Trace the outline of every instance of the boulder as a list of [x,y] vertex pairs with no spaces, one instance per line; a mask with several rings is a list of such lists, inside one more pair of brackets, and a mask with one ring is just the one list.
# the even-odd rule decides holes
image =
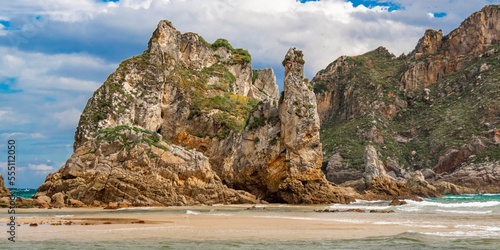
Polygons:
[[52,205],[57,207],[61,207],[65,206],[65,197],[63,193],[60,192],[53,195],[52,194],[51,201]]
[[33,204],[34,206],[45,207],[49,207],[49,206],[51,203],[51,198],[47,196],[41,195],[39,196],[35,196],[37,197],[33,200]]

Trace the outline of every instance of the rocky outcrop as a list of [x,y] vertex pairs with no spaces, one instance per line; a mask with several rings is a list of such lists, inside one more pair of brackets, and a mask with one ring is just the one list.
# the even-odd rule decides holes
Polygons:
[[375,177],[382,176],[387,176],[386,173],[383,163],[383,162],[378,159],[377,151],[376,150],[372,145],[368,145],[365,150],[364,158],[365,162],[365,166],[364,179],[367,184],[371,183],[373,178]]
[[[440,175],[435,178],[436,181],[447,182],[473,190],[472,192],[477,193],[500,193],[500,162],[488,162],[476,164],[472,163],[463,167],[456,171],[450,174],[446,174]],[[461,191],[463,192],[470,193],[470,191]],[[459,193],[461,192],[457,191]]]
[[409,55],[417,61],[410,64],[408,71],[406,71],[401,81],[403,89],[414,90],[426,87],[442,79],[448,74],[464,68],[471,61],[481,53],[489,49],[496,43],[500,42],[500,13],[498,5],[489,5],[468,17],[459,27],[444,37],[441,30],[437,31],[429,29],[419,41],[414,51]]
[[247,50],[233,48],[226,39],[219,39],[211,45],[195,33],[180,34],[169,21],[161,21],[149,42],[148,49],[142,55],[125,60],[89,100],[80,120],[75,136],[74,154],[59,171],[48,176],[45,182],[38,190],[35,200],[41,205],[49,200],[54,205],[103,205],[114,206],[177,205],[224,203],[254,203],[260,201],[313,204],[338,202],[346,203],[352,200],[353,191],[333,186],[327,182],[321,170],[322,154],[319,132],[320,126],[315,97],[311,86],[303,75],[303,53],[294,48],[289,50],[283,62],[286,71],[283,96],[279,99],[276,78],[271,69],[253,70],[250,63],[251,57]]
[[280,159],[282,167],[281,174],[284,178],[279,186],[280,192],[280,196],[286,201],[290,203],[318,203],[341,202],[348,202],[352,199],[342,193],[346,193],[334,187],[326,181],[325,177],[321,170],[322,162],[322,152],[319,134],[320,122],[316,107],[316,101],[311,85],[304,80],[303,69],[304,62],[302,52],[292,47],[287,53],[283,62],[285,68],[284,89],[283,98],[280,102],[279,108],[279,112],[281,124],[281,138],[284,149],[284,157]]
[[[352,120],[360,116],[364,116],[372,113],[376,113],[388,118],[392,118],[396,114],[397,108],[394,103],[390,103],[380,100],[371,101],[367,97],[367,95],[380,97],[386,95],[394,96],[394,93],[385,93],[384,89],[379,85],[363,76],[354,77],[354,75],[367,72],[364,69],[358,72],[359,66],[372,65],[376,67],[384,65],[383,70],[398,71],[397,64],[399,63],[391,53],[385,47],[380,47],[361,56],[352,57],[342,56],[322,70],[318,72],[311,82],[314,87],[318,105],[318,112],[322,121],[326,121],[331,120],[335,115],[340,121],[348,120]],[[367,88],[360,88],[361,84],[368,84]],[[395,66],[395,69],[387,66],[392,64]],[[390,75],[389,71],[383,75]]]
[[326,163],[326,167],[324,172],[328,181],[332,182],[336,184],[341,184],[348,181],[358,180],[363,178],[363,174],[359,172],[351,170],[347,164],[343,163],[344,161],[343,157],[338,153],[334,153]]
[[343,186],[351,186],[357,189],[361,186],[354,176],[365,173],[370,176],[363,161],[366,145],[372,145],[377,152],[380,166],[384,166],[388,176],[398,180],[409,179],[414,171],[420,170],[429,182],[437,176],[457,172],[465,165],[484,162],[494,162],[499,160],[498,148],[500,144],[499,128],[500,102],[497,92],[500,54],[500,34],[499,5],[488,5],[468,18],[456,29],[446,35],[441,31],[427,30],[411,53],[397,57],[382,47],[358,56],[342,56],[317,73],[312,82],[317,99],[318,111],[322,124],[322,145],[325,156],[324,170],[329,180],[337,184],[349,182]]
[[[77,150],[61,169],[47,176],[46,181],[38,189],[35,199],[38,203],[33,205],[53,204],[55,206],[69,205],[78,207],[84,204],[93,205],[106,205],[113,203],[129,206],[176,205],[253,203],[257,202],[255,196],[243,191],[236,191],[225,186],[212,169],[207,158],[199,152],[187,150],[181,147],[170,145],[159,137],[155,138],[150,135],[154,132],[142,131],[136,128],[121,127],[114,130],[101,133],[104,141],[100,142],[88,142]],[[150,145],[146,142],[153,141]]]
[[[148,49],[143,54],[123,61],[118,68],[94,94],[89,100],[80,120],[75,136],[74,150],[93,137],[92,133],[100,129],[122,125],[139,126],[152,131],[158,131],[171,141],[186,139],[185,137],[191,135],[190,141],[201,144],[195,137],[204,133],[212,135],[229,132],[216,123],[224,123],[223,119],[217,119],[223,114],[213,113],[208,116],[199,117],[199,113],[208,113],[214,109],[205,106],[210,98],[229,96],[226,105],[240,108],[238,104],[245,105],[252,100],[278,100],[279,95],[274,74],[271,69],[255,70],[260,73],[255,80],[256,85],[252,84],[254,73],[251,66],[251,57],[247,50],[235,49],[226,39],[219,39],[211,45],[196,33],[181,33],[175,29],[169,21],[164,20],[159,23],[148,44]],[[242,117],[234,117],[241,123]],[[208,145],[197,145],[202,148]]]
[[355,181],[349,181],[342,184],[344,186],[353,188],[362,195],[360,197],[367,200],[380,200],[403,199],[407,199],[420,200],[420,197],[426,198],[433,197],[441,197],[441,193],[439,193],[437,189],[426,181],[423,175],[420,171],[414,171],[407,180],[398,180],[386,174],[386,171],[383,162],[378,159],[378,152],[372,145],[368,145],[365,150],[365,154],[364,158],[365,164],[365,171],[363,175],[363,178]]
[[405,181],[398,181],[383,175],[373,177],[367,188],[361,197],[362,199],[371,200],[380,200],[403,199],[422,200],[419,198],[443,197],[434,186],[425,181],[419,170],[413,174],[411,178]]
[[276,83],[276,77],[272,69],[268,68],[269,69],[261,69],[253,70],[252,85],[254,85],[250,89],[248,95],[249,96],[260,100],[264,100],[269,99],[275,102],[277,102],[279,98],[279,89]]
[[446,173],[451,173],[457,169],[463,162],[469,159],[469,157],[486,149],[487,147],[483,144],[482,140],[477,137],[473,136],[470,143],[462,146],[461,150],[452,149],[448,150],[445,155],[439,158],[438,164],[434,167],[434,171],[438,174],[448,172]]
[[442,30],[436,31],[431,29],[427,29],[423,37],[419,40],[415,49],[416,54],[417,53],[424,54],[433,54],[438,52],[441,48],[443,41],[443,35]]
[[464,187],[447,182],[443,181],[435,181],[437,182],[432,182],[432,184],[440,194],[445,195],[456,195],[469,194],[473,194],[477,193],[476,190],[469,188]]
[[0,175],[0,198],[3,197],[7,197],[11,195],[10,190],[5,186],[4,181],[4,180],[1,174]]
[[322,153],[319,135],[320,122],[316,108],[316,99],[308,84],[304,81],[303,68],[304,63],[302,52],[291,48],[287,53],[283,62],[285,69],[285,79],[283,101],[281,101],[279,110],[281,123],[281,132],[283,136],[284,145],[287,153],[286,157],[292,170],[292,174],[307,173],[316,172],[312,175],[319,175],[313,179],[319,179],[321,175],[320,169],[322,160]]

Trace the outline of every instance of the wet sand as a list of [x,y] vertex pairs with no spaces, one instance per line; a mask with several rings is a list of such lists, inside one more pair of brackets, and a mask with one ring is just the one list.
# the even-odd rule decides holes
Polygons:
[[[16,237],[18,241],[37,241],[62,239],[72,241],[139,240],[205,240],[282,241],[356,239],[369,237],[392,236],[407,232],[436,233],[453,231],[456,224],[470,219],[450,216],[435,218],[431,216],[404,214],[400,213],[380,214],[348,212],[334,213],[317,213],[312,210],[324,208],[320,206],[301,206],[285,207],[270,205],[247,210],[251,205],[245,206],[179,207],[141,209],[128,209],[111,211],[100,208],[28,209],[17,209],[17,232]],[[1,217],[0,227],[6,227],[7,217]],[[491,217],[474,217],[476,223],[481,220],[491,220]],[[0,213],[6,214],[3,208]]]

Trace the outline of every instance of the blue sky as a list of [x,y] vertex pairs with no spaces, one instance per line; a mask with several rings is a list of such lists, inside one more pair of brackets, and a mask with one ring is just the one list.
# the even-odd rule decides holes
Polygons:
[[[0,144],[6,144],[9,138],[17,141],[18,187],[38,187],[44,180],[46,175],[59,169],[72,153],[73,136],[80,114],[88,99],[122,60],[141,53],[147,48],[147,43],[159,20],[168,18],[180,32],[197,32],[211,43],[220,37],[226,38],[236,47],[243,47],[251,52],[254,68],[273,67],[281,89],[283,73],[281,62],[288,48],[294,46],[304,51],[306,63],[306,76],[312,78],[316,72],[341,55],[358,55],[383,45],[396,55],[411,51],[427,28],[442,29],[446,33],[457,27],[463,19],[487,4],[500,2],[484,0],[433,1],[387,0],[358,1],[332,0],[310,1],[280,0],[215,0],[211,1],[201,0],[46,0],[3,1],[0,14]],[[6,149],[0,152],[0,172],[5,178],[7,155]]]

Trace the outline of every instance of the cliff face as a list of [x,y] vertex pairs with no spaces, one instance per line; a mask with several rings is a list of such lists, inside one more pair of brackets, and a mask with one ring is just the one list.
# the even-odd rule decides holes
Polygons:
[[152,36],[143,54],[123,61],[89,100],[81,116],[75,136],[74,153],[62,168],[47,177],[45,182],[38,190],[35,200],[62,204],[106,204],[117,202],[124,205],[183,205],[219,203],[254,203],[260,200],[293,203],[318,203],[347,202],[352,199],[349,194],[327,182],[321,170],[322,155],[319,137],[319,120],[312,86],[304,81],[302,52],[289,49],[284,61],[286,71],[284,95],[280,98],[275,76],[271,69],[252,70],[251,57],[247,50],[233,48],[226,39],[219,39],[211,45],[195,33],[180,34],[169,21],[161,21]]
[[413,90],[422,88],[441,80],[448,74],[463,69],[479,55],[488,49],[491,49],[491,45],[496,44],[500,41],[500,17],[498,5],[492,5],[484,8],[480,11],[473,14],[462,22],[460,26],[444,37],[441,30],[437,31],[429,29],[419,41],[414,51],[409,56],[414,57],[415,61],[411,62],[401,81],[403,89]]
[[[440,176],[453,173],[462,166],[499,161],[500,149],[494,138],[500,127],[499,75],[500,23],[500,5],[489,5],[469,17],[456,29],[444,36],[442,31],[427,30],[413,51],[406,56],[396,57],[382,47],[360,56],[339,58],[317,74],[312,81],[317,99],[319,115],[322,123],[321,140],[326,156],[325,171],[330,180],[338,183],[359,178],[365,167],[362,157],[366,146],[372,143],[388,174],[396,178],[410,178],[409,171],[427,169],[425,176],[431,179],[435,177],[434,171]],[[487,178],[480,184],[474,185],[485,190],[494,185],[496,178]],[[455,176],[443,179],[463,185]]]

